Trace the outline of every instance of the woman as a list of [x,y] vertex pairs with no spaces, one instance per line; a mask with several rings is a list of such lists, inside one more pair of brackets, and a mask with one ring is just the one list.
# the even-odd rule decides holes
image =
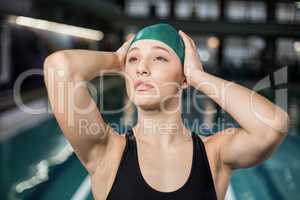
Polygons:
[[[235,169],[253,166],[266,159],[284,139],[287,134],[289,119],[287,113],[260,95],[236,83],[230,82],[207,73],[203,69],[194,41],[185,32],[178,31],[168,24],[157,24],[141,29],[135,37],[131,36],[116,52],[108,52],[81,50],[67,50],[59,51],[47,57],[44,64],[45,80],[51,105],[55,116],[65,136],[73,147],[76,154],[91,176],[92,189],[95,199],[129,199],[224,199],[231,175]],[[125,76],[128,97],[138,108],[138,122],[126,135],[121,135],[108,125],[104,121],[89,93],[86,85],[87,81],[109,72],[115,72]],[[189,85],[204,93],[219,105],[237,121],[241,128],[228,128],[208,137],[199,137],[184,126],[180,113],[181,91]],[[83,120],[91,129],[83,129],[80,126]],[[95,129],[95,124],[101,127]]]

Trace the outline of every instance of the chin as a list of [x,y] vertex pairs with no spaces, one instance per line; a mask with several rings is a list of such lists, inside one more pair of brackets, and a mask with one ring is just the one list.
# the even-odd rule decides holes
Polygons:
[[144,96],[136,95],[133,101],[136,106],[139,107],[143,109],[158,109],[160,106],[160,99],[157,99],[152,96],[153,97],[149,96]]
[[154,111],[155,110],[159,110],[160,106],[155,104],[146,104],[148,105],[144,104],[139,104],[141,105],[136,105],[137,107],[143,110]]

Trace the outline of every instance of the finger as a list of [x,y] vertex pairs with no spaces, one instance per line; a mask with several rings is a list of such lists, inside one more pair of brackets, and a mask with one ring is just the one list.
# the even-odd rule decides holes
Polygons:
[[126,41],[130,41],[134,38],[134,34],[132,33],[131,33],[127,35],[126,40]]
[[184,35],[183,31],[180,30],[179,33],[184,42],[186,49],[190,48],[191,46],[190,42],[189,42],[187,37],[185,36],[187,35]]
[[182,31],[181,30],[181,35],[185,43],[185,44],[188,48],[189,50],[189,48],[194,49],[194,47],[188,36]]
[[194,48],[192,49],[196,49],[196,45],[193,39],[184,32],[182,33],[187,37],[189,42],[190,42],[190,45]]
[[129,33],[126,37],[126,42],[128,40],[132,37],[133,33]]
[[128,34],[126,38],[127,38],[125,42],[124,42],[120,48],[121,49],[126,49],[124,50],[128,49],[130,43],[134,38],[135,35],[131,33],[129,34]]
[[191,37],[186,34],[186,35],[190,41],[192,45],[194,48],[195,50],[197,46],[196,45],[194,41]]
[[194,50],[196,49],[196,45],[193,40],[189,38],[189,40]]
[[185,46],[186,55],[187,55],[191,54],[194,49],[194,48],[188,38],[183,32],[184,31],[180,31],[179,33],[181,36],[184,42]]
[[196,45],[194,40],[191,38],[190,39],[190,40],[194,49],[196,50],[197,49],[197,45]]

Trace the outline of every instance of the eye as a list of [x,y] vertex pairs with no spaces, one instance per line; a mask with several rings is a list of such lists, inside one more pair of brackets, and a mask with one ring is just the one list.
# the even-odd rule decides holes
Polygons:
[[130,57],[128,60],[128,62],[132,62],[137,60],[138,59],[134,57]]
[[161,56],[159,56],[155,58],[161,61],[167,62],[168,60],[165,58]]

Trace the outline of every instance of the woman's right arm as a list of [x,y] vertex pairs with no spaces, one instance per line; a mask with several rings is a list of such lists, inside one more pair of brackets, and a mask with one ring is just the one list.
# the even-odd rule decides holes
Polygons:
[[54,114],[63,133],[72,146],[77,156],[88,172],[92,174],[103,157],[111,150],[118,145],[120,145],[121,137],[112,127],[105,123],[97,106],[90,94],[87,87],[87,82],[104,72],[118,70],[122,67],[122,52],[126,52],[126,45],[127,41],[117,52],[109,52],[86,50],[64,50],[56,52],[48,56],[44,63],[44,78],[51,106]]

